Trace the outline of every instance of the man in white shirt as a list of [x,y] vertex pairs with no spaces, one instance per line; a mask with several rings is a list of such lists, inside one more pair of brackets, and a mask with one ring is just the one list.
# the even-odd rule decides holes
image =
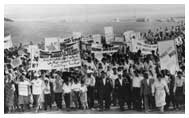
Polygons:
[[85,81],[86,81],[87,88],[88,92],[87,90],[88,102],[89,107],[91,110],[94,106],[94,89],[96,81],[94,77],[93,75],[92,77],[92,73],[88,73]]
[[41,97],[40,97],[43,91],[43,83],[41,79],[40,79],[38,74],[35,74],[34,80],[31,81],[32,85],[32,90],[34,101],[34,103],[36,107],[36,112],[38,112],[40,105],[40,101]]
[[140,74],[136,71],[135,71],[133,76],[132,79],[132,84],[133,92],[132,90],[133,94],[133,99],[134,109],[139,110],[141,110],[141,99],[140,92],[141,86],[141,82],[143,78],[141,74]]
[[21,105],[21,109],[23,112],[27,104],[29,104],[29,86],[32,84],[28,83],[30,82],[26,80],[23,74],[21,77],[20,75],[20,81],[16,82],[18,84],[18,88],[19,102],[20,107]]
[[71,110],[70,109],[70,104],[71,90],[71,82],[70,84],[69,80],[66,80],[63,85],[63,89],[64,99],[66,106],[67,111]]

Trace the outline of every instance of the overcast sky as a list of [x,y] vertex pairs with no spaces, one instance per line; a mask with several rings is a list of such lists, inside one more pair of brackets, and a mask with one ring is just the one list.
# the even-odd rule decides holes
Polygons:
[[162,14],[163,15],[177,15],[184,16],[185,12],[185,6],[181,4],[179,5],[174,5],[176,4],[170,5],[99,5],[92,4],[90,5],[78,5],[73,5],[75,4],[69,5],[58,5],[52,4],[54,5],[5,5],[4,14],[4,16],[10,18],[19,20],[20,19],[41,19],[56,18],[60,17],[61,18],[78,18],[87,17],[106,16],[112,15],[115,16],[117,15],[118,17],[124,14],[126,16],[146,16],[144,15],[154,16]]

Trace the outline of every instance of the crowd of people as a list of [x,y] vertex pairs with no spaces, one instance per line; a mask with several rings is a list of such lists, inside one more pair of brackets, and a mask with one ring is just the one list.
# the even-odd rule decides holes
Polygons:
[[170,70],[161,70],[159,60],[158,53],[152,52],[153,54],[143,55],[140,50],[136,53],[131,52],[128,47],[125,53],[120,53],[120,51],[112,54],[103,54],[102,60],[95,58],[95,55],[88,50],[81,50],[82,66],[75,68],[69,68],[69,71],[53,70],[43,70],[37,71],[29,70],[30,58],[29,53],[26,52],[24,56],[21,57],[22,63],[19,67],[13,68],[10,63],[12,58],[13,59],[20,56],[18,52],[21,47],[17,47],[10,49],[4,49],[4,95],[5,99],[4,104],[5,113],[16,112],[21,112],[33,110],[37,112],[41,110],[51,110],[55,105],[58,110],[65,110],[69,111],[82,109],[83,110],[89,109],[102,111],[109,110],[117,106],[121,111],[128,110],[132,110],[149,112],[158,109],[162,112],[171,109],[177,110],[184,109],[185,103],[185,36],[184,29],[185,25],[177,25],[179,26],[174,26],[170,29],[163,29],[155,33],[150,32],[146,33],[146,38],[148,41],[154,39],[155,42],[166,39],[173,39],[178,36],[182,36],[182,44],[177,46],[180,70],[173,74],[168,71]]

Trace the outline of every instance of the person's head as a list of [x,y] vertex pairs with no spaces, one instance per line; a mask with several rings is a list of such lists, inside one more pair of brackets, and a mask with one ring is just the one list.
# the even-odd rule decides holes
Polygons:
[[180,79],[182,75],[182,72],[180,70],[177,74]]
[[113,73],[116,74],[117,72],[116,68],[113,68]]
[[102,78],[105,78],[106,74],[103,70],[101,73]]
[[160,81],[162,77],[161,74],[157,74],[157,79]]
[[137,78],[139,76],[137,71],[135,69],[134,73]]
[[24,81],[24,77],[22,76],[20,76],[20,81],[23,82]]
[[144,73],[144,78],[147,79],[148,79],[148,74],[146,73]]

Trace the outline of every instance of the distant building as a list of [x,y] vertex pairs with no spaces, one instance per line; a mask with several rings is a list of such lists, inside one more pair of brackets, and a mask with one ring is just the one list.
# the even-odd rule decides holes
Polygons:
[[150,22],[150,18],[144,17],[146,18],[138,18],[137,17],[136,22]]

